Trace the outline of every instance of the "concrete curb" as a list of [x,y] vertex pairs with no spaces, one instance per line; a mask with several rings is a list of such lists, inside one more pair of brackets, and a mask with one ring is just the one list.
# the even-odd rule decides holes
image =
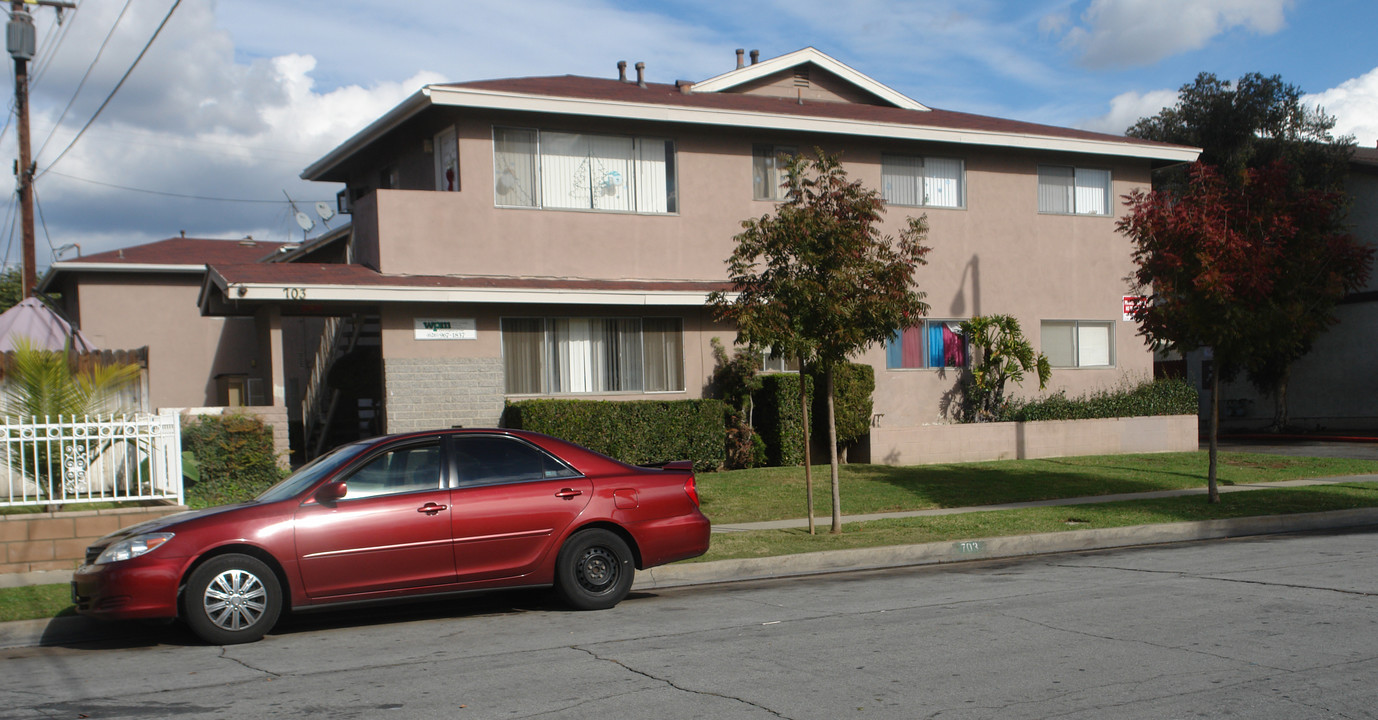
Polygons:
[[1148,545],[1163,543],[1378,525],[1378,508],[1361,508],[1349,510],[1096,529],[1029,535],[997,537],[912,545],[840,550],[771,557],[673,564],[638,573],[632,590],[650,590],[684,586],[935,564]]

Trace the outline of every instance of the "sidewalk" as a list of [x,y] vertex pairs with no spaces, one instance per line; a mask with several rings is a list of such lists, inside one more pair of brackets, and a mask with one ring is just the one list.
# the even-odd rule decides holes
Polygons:
[[[962,540],[913,545],[841,550],[774,557],[673,564],[638,572],[632,590],[642,592],[675,587],[980,560],[1139,546],[1154,544],[1330,529],[1378,526],[1378,507],[1352,510],[1164,524]],[[66,645],[135,637],[147,630],[135,623],[104,623],[80,616],[0,623],[0,648]],[[844,523],[890,518],[932,516],[1034,507],[1065,506],[1205,494],[1206,488],[1082,497],[970,507],[843,516]],[[1221,485],[1220,493],[1347,482],[1378,482],[1378,475],[1354,475],[1243,485]],[[712,532],[721,533],[808,527],[806,518],[774,521],[715,525]],[[33,573],[31,579],[40,582],[66,582],[70,573]]]

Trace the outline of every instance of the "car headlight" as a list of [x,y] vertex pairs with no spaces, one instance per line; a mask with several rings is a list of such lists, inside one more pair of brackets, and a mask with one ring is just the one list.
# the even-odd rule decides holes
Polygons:
[[98,565],[127,560],[149,553],[162,545],[174,537],[174,533],[146,533],[111,544],[98,557],[94,563]]

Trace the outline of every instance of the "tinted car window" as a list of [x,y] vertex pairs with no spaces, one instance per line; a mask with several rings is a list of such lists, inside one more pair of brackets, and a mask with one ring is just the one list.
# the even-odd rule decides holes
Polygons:
[[440,448],[437,442],[421,445],[414,445],[387,451],[370,460],[347,478],[347,499],[434,489],[439,488],[440,468]]
[[453,438],[456,457],[457,485],[461,487],[477,485],[579,476],[576,471],[547,453],[527,443],[510,437],[474,435]]

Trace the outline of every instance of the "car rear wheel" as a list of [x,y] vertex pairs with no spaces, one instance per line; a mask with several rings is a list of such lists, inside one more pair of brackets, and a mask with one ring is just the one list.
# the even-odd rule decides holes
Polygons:
[[188,579],[183,598],[185,620],[193,632],[208,643],[222,645],[252,642],[261,638],[275,625],[282,608],[282,593],[277,577],[265,563],[248,555],[230,554],[210,559],[197,568]]
[[630,589],[634,574],[633,558],[629,547],[621,537],[611,531],[602,529],[588,529],[575,534],[566,541],[557,558],[556,575],[556,591],[563,600],[576,609],[591,610],[611,608],[626,597]]

